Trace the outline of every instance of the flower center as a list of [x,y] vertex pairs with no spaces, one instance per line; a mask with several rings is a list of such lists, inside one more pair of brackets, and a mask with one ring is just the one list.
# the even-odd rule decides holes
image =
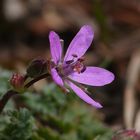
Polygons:
[[69,60],[62,64],[63,63],[61,63],[56,66],[55,67],[57,71],[61,77],[66,77],[71,74],[75,72],[79,73],[79,74],[84,72],[86,70],[86,66],[84,64],[84,58],[83,57],[79,58],[76,57],[79,57],[75,54],[71,55],[73,56],[73,59]]
[[73,67],[73,71],[76,72],[80,73],[79,74],[84,72],[86,69],[86,67],[83,62],[85,61],[83,60],[85,59],[81,58],[79,59],[78,59],[72,67]]
[[73,59],[71,60],[69,60],[65,62],[66,64],[63,68],[64,75],[68,75],[74,72],[80,73],[79,74],[84,72],[86,70],[86,66],[84,64],[84,58],[82,57],[77,59],[78,56],[75,54],[71,55],[73,56]]

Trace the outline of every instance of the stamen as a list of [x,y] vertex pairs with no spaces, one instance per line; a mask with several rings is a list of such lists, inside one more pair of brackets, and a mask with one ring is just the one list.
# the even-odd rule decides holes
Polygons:
[[70,64],[74,62],[74,60],[70,60],[66,61],[66,64]]
[[74,71],[79,73],[79,74],[84,72],[86,69],[85,65],[79,61],[77,61],[75,65],[74,64],[73,69]]
[[82,57],[78,59],[79,62],[83,62],[85,60],[84,57]]
[[79,57],[75,54],[72,54],[73,58],[74,59],[66,61],[66,64],[70,64],[74,62],[75,58]]
[[84,65],[82,70],[81,71],[82,74],[86,69],[86,66]]
[[73,57],[77,58],[78,56],[76,54],[72,54]]

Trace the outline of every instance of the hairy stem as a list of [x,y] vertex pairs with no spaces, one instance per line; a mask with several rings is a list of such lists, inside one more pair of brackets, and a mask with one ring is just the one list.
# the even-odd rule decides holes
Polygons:
[[[0,101],[0,114],[2,112],[6,104],[11,97],[15,95],[20,94],[18,92],[13,90],[10,90],[6,92]],[[46,73],[44,74],[43,74],[39,76],[27,83],[24,87],[24,88],[28,88],[32,85],[38,81],[47,77],[51,75],[47,73]],[[25,78],[26,81],[27,77],[27,75]]]
[[32,85],[38,81],[47,77],[51,75],[47,73],[44,74],[39,76],[27,83],[27,84],[23,87],[28,88]]
[[0,101],[0,114],[2,112],[5,106],[8,101],[13,95],[17,95],[19,93],[13,90],[10,90],[8,91],[7,92],[2,98]]

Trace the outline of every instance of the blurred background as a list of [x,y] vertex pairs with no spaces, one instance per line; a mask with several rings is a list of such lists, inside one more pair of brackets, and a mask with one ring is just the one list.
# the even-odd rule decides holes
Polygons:
[[[10,124],[15,129],[16,135],[20,129],[17,127],[19,123],[25,122],[29,123],[27,118],[34,118],[35,123],[31,122],[25,127],[30,127],[25,131],[29,130],[26,134],[25,139],[42,140],[50,139],[51,140],[71,140],[93,140],[94,138],[99,139],[108,140],[111,139],[112,130],[117,131],[123,129],[133,129],[140,131],[140,0],[105,0],[51,0],[1,0],[0,3],[0,81],[0,96],[1,98],[9,87],[8,78],[14,72],[25,73],[28,63],[35,58],[50,58],[48,35],[51,29],[59,34],[64,41],[64,49],[66,50],[69,44],[82,25],[88,24],[93,27],[95,34],[94,40],[86,55],[86,64],[103,67],[113,72],[117,78],[109,85],[102,87],[89,87],[90,92],[94,94],[90,95],[103,104],[104,108],[99,110],[96,110],[77,99],[74,95],[66,95],[58,88],[56,86],[45,81],[38,82],[31,91],[29,95],[27,94],[17,97],[10,101],[5,110],[12,109],[27,108],[28,110],[24,109],[13,113],[3,114],[0,129],[2,133],[0,136],[0,140],[11,140],[10,132],[14,129],[7,130]],[[25,119],[19,118],[14,118],[17,124],[13,124],[3,118],[13,118],[16,113],[20,116],[24,115]],[[14,137],[13,140],[18,140],[19,137]],[[24,140],[23,136],[25,132],[21,134],[22,139]],[[9,138],[4,138],[5,135],[9,135]],[[36,127],[32,125],[36,123]]]

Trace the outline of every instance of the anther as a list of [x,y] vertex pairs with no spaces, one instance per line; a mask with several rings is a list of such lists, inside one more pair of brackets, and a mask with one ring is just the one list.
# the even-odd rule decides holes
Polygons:
[[66,64],[70,64],[74,62],[74,60],[70,60],[66,61]]
[[84,65],[81,71],[82,74],[86,69],[86,66]]
[[82,57],[78,59],[79,62],[83,62],[85,60],[84,57]]
[[79,57],[75,54],[73,54],[71,55],[75,58]]

